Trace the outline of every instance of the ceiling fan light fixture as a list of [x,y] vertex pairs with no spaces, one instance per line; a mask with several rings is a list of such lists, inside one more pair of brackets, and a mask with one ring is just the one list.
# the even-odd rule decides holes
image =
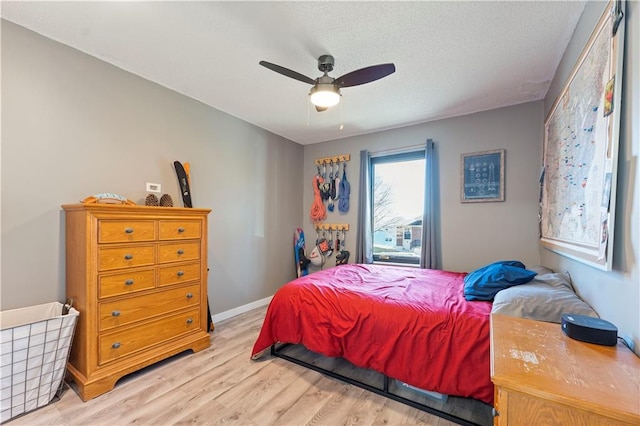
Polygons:
[[309,93],[311,103],[315,106],[316,111],[321,112],[326,110],[330,107],[337,105],[340,101],[341,96],[340,89],[347,87],[351,87],[369,83],[378,80],[395,72],[395,65],[391,63],[379,64],[359,69],[348,73],[335,79],[327,74],[332,71],[335,63],[333,56],[329,55],[323,55],[318,58],[318,69],[324,74],[314,80],[302,74],[279,65],[264,61],[260,61],[259,64],[273,71],[290,78],[311,85],[312,87]]
[[311,103],[318,107],[325,108],[331,107],[339,103],[341,95],[338,88],[333,84],[318,84],[312,88],[310,92],[311,99]]

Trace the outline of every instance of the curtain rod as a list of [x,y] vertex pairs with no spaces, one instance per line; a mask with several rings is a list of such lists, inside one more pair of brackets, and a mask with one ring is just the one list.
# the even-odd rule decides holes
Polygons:
[[412,152],[420,150],[424,150],[426,142],[419,145],[415,145],[404,147],[372,152],[370,153],[372,158],[375,157],[390,155],[395,154],[401,154],[407,152]]

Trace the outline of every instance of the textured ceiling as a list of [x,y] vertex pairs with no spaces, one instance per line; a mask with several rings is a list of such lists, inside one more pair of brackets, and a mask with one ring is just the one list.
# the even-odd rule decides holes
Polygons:
[[[585,1],[363,2],[186,2],[57,2],[2,1],[2,17],[65,44],[301,144],[325,141],[542,99],[585,5]],[[311,86],[283,76],[258,65],[261,59],[283,66],[315,79],[321,75],[317,68],[317,56],[330,53],[335,59],[333,78],[373,64],[394,62],[396,73],[372,83],[342,89],[342,103],[320,114],[309,106],[308,93]]]

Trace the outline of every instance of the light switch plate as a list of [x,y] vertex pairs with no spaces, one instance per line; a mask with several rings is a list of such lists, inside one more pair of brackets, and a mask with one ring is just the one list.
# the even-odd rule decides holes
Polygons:
[[160,193],[161,191],[161,184],[151,183],[146,183],[146,190],[147,192],[151,192]]

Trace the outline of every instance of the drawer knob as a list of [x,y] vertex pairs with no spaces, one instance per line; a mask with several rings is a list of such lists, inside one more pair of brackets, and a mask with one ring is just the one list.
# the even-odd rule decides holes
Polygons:
[[120,315],[120,311],[116,310],[112,312],[112,316],[115,317],[121,316]]
[[124,259],[129,260],[133,259],[133,255],[131,254],[126,254],[124,257]]
[[178,271],[177,274],[178,277],[182,277],[184,274],[184,272],[182,271]]
[[130,234],[132,234],[134,231],[134,229],[129,227],[127,228],[125,228],[125,233]]
[[120,348],[121,344],[118,342],[116,342],[112,344],[112,348],[115,349],[116,349]]
[[178,249],[177,252],[178,255],[180,255],[184,254],[184,250],[182,249]]
[[125,281],[125,285],[129,286],[134,284],[134,280],[132,279],[128,279]]
[[186,230],[182,227],[180,227],[177,229],[178,233],[182,233]]
[[193,298],[193,294],[191,293],[187,293],[186,296],[187,299],[189,299]]
[[186,321],[187,324],[191,324],[193,323],[193,319],[192,318],[188,318]]

